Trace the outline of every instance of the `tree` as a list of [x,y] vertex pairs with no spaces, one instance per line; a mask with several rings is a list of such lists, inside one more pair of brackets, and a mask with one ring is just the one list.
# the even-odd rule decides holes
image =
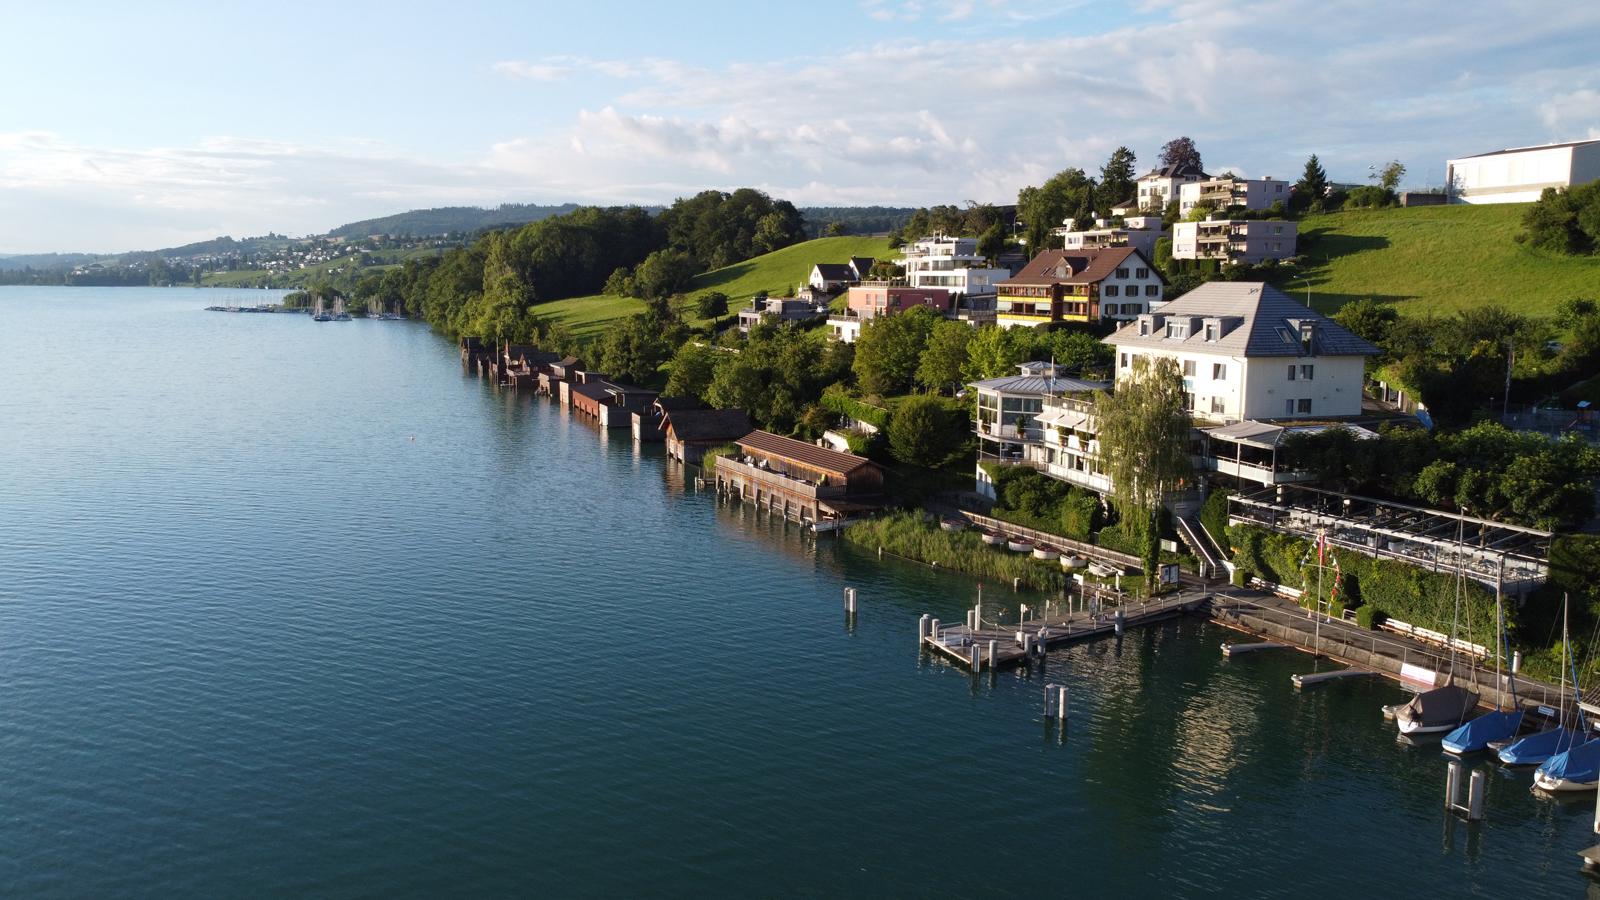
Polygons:
[[1096,183],[1080,169],[1070,168],[1058,173],[1040,187],[1025,187],[1019,192],[1017,214],[1019,221],[1024,223],[1027,229],[1027,244],[1029,253],[1034,256],[1048,248],[1051,231],[1062,224],[1063,219],[1070,216],[1082,221],[1092,215]]
[[699,295],[695,301],[695,310],[701,318],[712,319],[727,315],[729,306],[729,299],[726,294],[715,291],[709,291]]
[[1386,194],[1394,194],[1401,180],[1406,173],[1407,169],[1399,160],[1393,160],[1386,164],[1377,172],[1370,176]]
[[856,352],[853,368],[866,392],[882,395],[903,392],[917,371],[922,353],[935,326],[943,318],[937,313],[921,305],[896,314],[876,317],[865,323],[856,342]]
[[1296,183],[1292,198],[1296,207],[1303,209],[1311,208],[1322,201],[1327,194],[1328,184],[1327,175],[1316,154],[1312,154],[1308,159],[1301,179]]
[[1568,188],[1546,188],[1539,199],[1526,209],[1522,220],[1526,233],[1517,237],[1518,241],[1527,241],[1537,248],[1560,254],[1588,254],[1600,246],[1600,180]]
[[[1380,348],[1386,347],[1390,334],[1399,318],[1398,311],[1391,305],[1375,303],[1372,299],[1367,298],[1353,303],[1348,303],[1337,311],[1332,318],[1335,322]],[[1379,360],[1368,358],[1369,365],[1375,365]]]
[[836,221],[828,223],[823,232],[823,237],[843,237],[849,235],[848,227],[844,222]]
[[691,342],[680,347],[669,365],[670,375],[663,395],[679,397],[693,397],[705,401],[719,364],[733,356],[713,347]]
[[765,407],[762,372],[748,360],[738,357],[718,366],[704,399],[716,409],[741,408],[755,416],[757,411]]
[[965,323],[946,319],[937,324],[928,340],[917,371],[916,379],[934,391],[959,384],[963,370],[968,360],[967,348],[973,338],[973,330]]
[[1136,156],[1129,148],[1123,146],[1114,151],[1101,171],[1099,201],[1101,206],[1107,210],[1122,202],[1134,199],[1136,192]]
[[654,374],[665,355],[659,331],[651,326],[644,315],[634,315],[613,322],[606,330],[601,339],[600,365],[602,370],[613,377],[624,378],[634,383],[642,382]]
[[665,297],[688,289],[696,272],[694,261],[687,253],[671,248],[651,252],[636,269],[633,276],[635,295],[644,298]]
[[930,222],[929,211],[924,208],[918,208],[912,215],[903,232],[906,241],[913,242],[929,236],[930,228]]
[[1135,356],[1130,374],[1118,382],[1114,395],[1098,392],[1096,404],[1102,462],[1113,484],[1113,500],[1124,522],[1143,530],[1145,550],[1144,564],[1147,586],[1155,590],[1159,557],[1148,548],[1158,546],[1158,512],[1167,493],[1179,488],[1194,475],[1189,450],[1190,417],[1185,408],[1183,376],[1175,358],[1142,354]]
[[1017,365],[1032,358],[1032,331],[1020,328],[1002,328],[992,325],[987,325],[975,331],[968,345],[968,360],[962,371],[963,379],[968,382],[1017,374]]
[[950,416],[939,398],[926,395],[918,395],[906,399],[893,411],[888,428],[888,436],[891,453],[899,460],[908,464],[934,468],[949,455],[954,445]]
[[1186,136],[1171,140],[1162,146],[1158,162],[1161,167],[1176,166],[1190,166],[1197,170],[1203,170],[1201,155],[1192,139]]
[[993,264],[1004,250],[1006,239],[1005,227],[1002,222],[997,221],[980,235],[977,246],[977,252]]

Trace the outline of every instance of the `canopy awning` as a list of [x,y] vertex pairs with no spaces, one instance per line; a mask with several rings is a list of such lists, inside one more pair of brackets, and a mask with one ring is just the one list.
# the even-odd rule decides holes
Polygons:
[[1352,432],[1358,439],[1369,440],[1378,438],[1379,434],[1361,426],[1337,424],[1301,425],[1282,426],[1260,421],[1247,420],[1235,424],[1202,430],[1211,437],[1253,447],[1271,450],[1281,445],[1284,438],[1291,434],[1316,434],[1334,427],[1343,427]]

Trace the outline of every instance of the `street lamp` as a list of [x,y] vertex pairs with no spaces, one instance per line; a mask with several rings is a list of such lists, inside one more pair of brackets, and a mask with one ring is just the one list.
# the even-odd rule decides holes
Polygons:
[[1308,277],[1304,277],[1293,279],[1296,281],[1304,282],[1307,289],[1307,307],[1311,307],[1311,288]]

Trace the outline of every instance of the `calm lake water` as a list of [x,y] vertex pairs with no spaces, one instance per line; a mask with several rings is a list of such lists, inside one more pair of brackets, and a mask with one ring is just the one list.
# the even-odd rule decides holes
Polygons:
[[[1404,693],[1386,680],[1334,683],[1296,693],[1288,678],[1315,665],[1296,652],[1221,657],[1222,629],[1192,620],[1053,652],[1043,670],[976,679],[918,654],[914,627],[923,611],[957,621],[976,591],[971,579],[892,561],[699,493],[663,452],[564,416],[553,402],[494,390],[462,375],[455,347],[417,322],[314,323],[301,316],[204,313],[226,295],[189,289],[0,288],[0,893],[8,897],[1004,897],[1008,896],[1581,897],[1591,890],[1574,852],[1592,844],[1593,794],[1566,805],[1532,797],[1530,776],[1491,769],[1486,822],[1470,829],[1442,811],[1445,764],[1437,747],[1401,747],[1378,709]],[[1072,684],[1074,720],[1064,735],[1043,720],[1042,684]],[[862,611],[848,628],[841,593],[858,586]],[[990,607],[1034,599],[991,588]]]

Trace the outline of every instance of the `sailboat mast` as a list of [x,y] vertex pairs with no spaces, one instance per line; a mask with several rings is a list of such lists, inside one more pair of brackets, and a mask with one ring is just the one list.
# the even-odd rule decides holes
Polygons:
[[1566,713],[1565,702],[1565,692],[1567,675],[1569,648],[1568,615],[1569,595],[1564,591],[1563,602],[1563,642],[1561,695],[1560,721],[1564,726]]

